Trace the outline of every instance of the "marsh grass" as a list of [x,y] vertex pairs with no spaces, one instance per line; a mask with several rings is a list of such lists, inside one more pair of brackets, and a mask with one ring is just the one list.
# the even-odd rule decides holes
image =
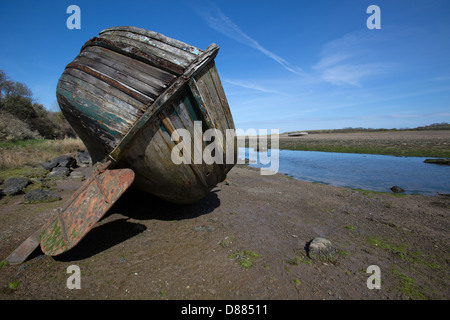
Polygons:
[[231,259],[236,260],[239,264],[241,266],[246,269],[249,269],[252,265],[254,261],[255,257],[256,258],[260,256],[256,253],[251,251],[246,250],[248,251],[237,252],[229,255],[228,257]]
[[60,140],[30,140],[10,142],[0,142],[0,170],[7,170],[28,167],[39,167],[40,163],[48,161],[58,156],[74,152],[80,149],[85,149],[83,142],[79,139],[68,138]]

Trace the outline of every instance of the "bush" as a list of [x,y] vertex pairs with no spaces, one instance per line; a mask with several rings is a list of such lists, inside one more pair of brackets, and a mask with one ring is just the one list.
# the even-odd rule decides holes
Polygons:
[[0,141],[12,141],[32,139],[42,139],[42,136],[36,131],[31,130],[28,124],[12,115],[6,112],[0,110]]

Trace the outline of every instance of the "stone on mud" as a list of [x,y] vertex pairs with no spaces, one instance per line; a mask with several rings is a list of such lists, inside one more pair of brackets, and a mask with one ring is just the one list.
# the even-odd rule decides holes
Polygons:
[[2,192],[6,195],[16,195],[22,193],[23,193],[23,189],[27,186],[32,183],[29,179],[21,177],[13,178],[11,178],[7,180],[5,184],[6,188]]
[[77,165],[80,167],[88,167],[92,163],[90,155],[88,151],[84,149],[82,150],[78,150],[77,153]]
[[394,186],[390,188],[392,192],[397,193],[402,193],[406,191],[402,188],[398,186]]
[[45,202],[49,202],[61,200],[61,196],[57,193],[53,191],[47,190],[38,189],[34,189],[26,193],[24,197],[24,203],[28,204]]
[[70,169],[66,167],[56,167],[54,168],[53,168],[51,172],[50,172],[48,176],[51,177],[57,177],[55,178],[62,177],[67,177],[70,173]]
[[52,160],[48,162],[42,163],[41,164],[42,167],[47,170],[51,170],[56,167],[63,167],[70,168],[75,166],[77,162],[76,159],[71,156],[67,155],[63,155],[58,157],[57,157]]
[[317,237],[312,240],[308,247],[308,255],[311,259],[326,262],[334,262],[337,257],[337,251],[332,245],[331,241],[324,238]]

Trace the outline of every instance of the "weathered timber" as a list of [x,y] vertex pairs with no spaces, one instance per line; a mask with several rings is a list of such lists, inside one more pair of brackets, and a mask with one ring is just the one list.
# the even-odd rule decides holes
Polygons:
[[[227,129],[234,129],[232,115],[214,61],[219,49],[215,43],[203,50],[155,32],[133,27],[113,27],[102,31],[83,45],[79,54],[66,68],[58,83],[57,98],[63,113],[85,144],[94,162],[112,160],[111,168],[131,168],[135,173],[134,186],[167,200],[179,203],[190,203],[202,198],[219,182],[224,180],[233,164],[226,164],[226,147],[225,134]],[[194,152],[202,154],[207,142],[202,142],[200,147],[191,143],[191,163],[176,165],[171,160],[171,151],[178,142],[174,133],[178,129],[186,129],[193,139],[195,121],[202,122],[202,133],[209,129],[218,129],[224,136],[218,143],[224,150],[224,162],[216,164],[194,163]],[[235,157],[238,151],[234,148]]]

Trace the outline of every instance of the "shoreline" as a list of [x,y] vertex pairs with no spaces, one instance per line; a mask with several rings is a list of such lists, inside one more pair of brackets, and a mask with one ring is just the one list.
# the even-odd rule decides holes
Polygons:
[[[364,132],[342,133],[318,133],[297,137],[288,136],[286,133],[278,135],[279,141],[279,149],[306,151],[331,152],[342,153],[371,154],[436,158],[450,158],[450,130],[422,130],[424,131]],[[262,146],[270,149],[271,136],[267,136],[267,146]],[[249,144],[246,140],[246,148]]]
[[[77,246],[62,256],[52,257],[37,253],[21,266],[1,266],[0,299],[5,300],[38,299],[89,299],[218,300],[241,299],[264,300],[280,299],[287,300],[363,300],[446,299],[450,297],[446,280],[449,276],[447,244],[448,240],[450,197],[400,196],[370,193],[287,178],[281,174],[262,176],[256,168],[237,165],[230,172],[224,182],[218,184],[205,198],[194,204],[183,206],[169,203],[135,190],[128,190]],[[52,208],[56,208],[68,198],[81,182],[68,179],[56,181],[55,189],[60,190],[63,201],[39,204],[24,204],[22,194],[0,204],[0,260],[4,258],[33,231],[51,215]],[[309,257],[304,248],[316,237],[323,237],[331,241],[339,254],[335,262],[316,261]],[[372,264],[381,268],[382,282],[381,290],[371,290],[365,285],[369,276],[365,271]],[[71,264],[81,268],[81,290],[66,289],[67,269]],[[251,260],[243,262],[239,259],[251,253]]]

